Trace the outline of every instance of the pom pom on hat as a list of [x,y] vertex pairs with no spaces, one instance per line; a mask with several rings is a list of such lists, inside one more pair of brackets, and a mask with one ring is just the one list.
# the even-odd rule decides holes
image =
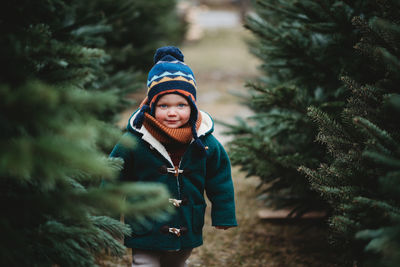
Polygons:
[[166,46],[158,49],[157,50],[154,56],[154,64],[155,64],[159,61],[166,56],[171,56],[180,61],[184,62],[184,56],[180,50],[176,47],[170,46]]

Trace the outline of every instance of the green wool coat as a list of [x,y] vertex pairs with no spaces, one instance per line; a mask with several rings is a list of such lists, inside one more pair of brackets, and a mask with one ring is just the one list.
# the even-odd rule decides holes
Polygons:
[[[131,116],[128,124],[126,136],[134,140],[134,144],[128,147],[121,142],[115,146],[110,156],[123,158],[124,162],[120,177],[122,181],[158,182],[164,184],[169,190],[171,199],[182,200],[181,204],[171,216],[168,221],[154,222],[148,227],[139,227],[135,224],[130,223],[129,217],[125,217],[125,223],[130,224],[133,234],[125,239],[126,247],[154,250],[170,250],[189,249],[202,245],[202,231],[206,206],[204,195],[205,191],[212,205],[211,212],[212,226],[237,226],[235,212],[234,191],[229,158],[223,147],[212,134],[214,125],[210,116],[202,111],[202,122],[198,132],[199,137],[207,148],[207,157],[199,157],[194,143],[190,144],[181,160],[177,177],[171,159],[163,145],[149,133],[143,125],[140,129],[133,128],[132,124],[137,112]],[[180,233],[173,233],[174,228],[179,229]]]

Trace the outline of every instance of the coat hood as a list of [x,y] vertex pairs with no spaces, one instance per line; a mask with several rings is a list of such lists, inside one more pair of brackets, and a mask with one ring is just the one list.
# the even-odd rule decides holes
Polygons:
[[[143,125],[139,128],[133,127],[133,123],[140,110],[141,109],[137,109],[131,116],[128,121],[127,130],[132,133],[142,135],[142,139],[148,143],[157,150],[173,165],[172,161],[166,149]],[[214,129],[214,124],[213,120],[209,114],[203,111],[199,110],[201,114],[202,118],[201,124],[199,128],[197,133],[199,138],[208,135],[212,133]]]
[[[207,113],[203,111],[199,110],[202,116],[202,121],[200,126],[198,130],[198,135],[199,137],[204,136],[213,132],[214,128],[214,122],[211,116]],[[128,121],[127,130],[134,133],[142,133],[142,134],[147,131],[144,126],[142,126],[138,129],[133,126],[133,122],[138,114],[140,110],[141,109],[137,109],[131,116]]]

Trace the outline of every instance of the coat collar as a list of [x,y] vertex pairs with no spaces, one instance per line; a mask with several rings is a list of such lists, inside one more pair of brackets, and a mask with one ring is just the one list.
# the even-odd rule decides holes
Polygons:
[[[165,147],[143,126],[138,129],[133,126],[133,122],[139,111],[139,109],[133,113],[128,122],[127,129],[128,131],[141,134],[142,136],[141,138],[148,143],[155,149],[164,157],[173,165],[172,161]],[[199,110],[202,116],[201,124],[197,132],[199,137],[201,137],[212,133],[214,129],[214,123],[210,115],[203,111]]]

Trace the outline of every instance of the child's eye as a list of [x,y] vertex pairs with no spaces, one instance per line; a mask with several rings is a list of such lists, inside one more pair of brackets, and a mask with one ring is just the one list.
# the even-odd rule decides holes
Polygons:
[[165,104],[164,104],[157,105],[161,108],[167,108],[167,105]]
[[187,106],[185,105],[187,104],[178,104],[178,107],[182,108]]

